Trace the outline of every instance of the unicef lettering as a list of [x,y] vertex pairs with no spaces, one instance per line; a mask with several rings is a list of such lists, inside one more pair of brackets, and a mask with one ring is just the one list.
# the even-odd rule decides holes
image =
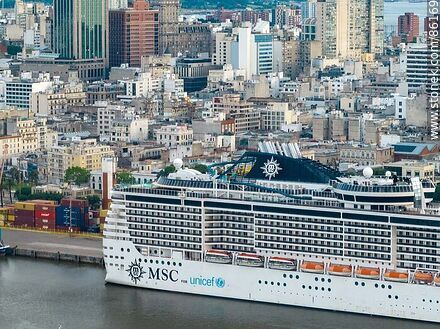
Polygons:
[[155,269],[149,267],[149,279],[156,280],[164,281],[168,281],[169,280],[173,282],[177,282],[178,280],[178,271],[176,270],[160,269],[159,268]]
[[223,288],[225,285],[225,281],[224,279],[219,277],[219,278],[212,277],[208,278],[198,277],[190,277],[189,279],[189,283],[193,285],[197,285],[201,286],[212,287]]

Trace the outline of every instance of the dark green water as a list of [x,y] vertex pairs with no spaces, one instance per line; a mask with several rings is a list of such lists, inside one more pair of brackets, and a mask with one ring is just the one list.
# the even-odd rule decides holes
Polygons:
[[0,259],[0,329],[84,329],[88,328],[183,329],[223,329],[227,328],[254,329],[281,329],[285,328],[310,329],[438,329],[438,325],[416,322],[314,310],[258,303],[253,303],[215,298],[163,292],[112,285],[104,285],[104,270],[96,267],[83,266],[22,258],[12,258]]

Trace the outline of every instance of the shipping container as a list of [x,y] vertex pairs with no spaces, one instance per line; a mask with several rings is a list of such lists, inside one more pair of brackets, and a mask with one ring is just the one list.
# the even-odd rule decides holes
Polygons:
[[30,210],[18,209],[15,212],[15,217],[17,218],[19,217],[34,218],[34,214],[35,214],[34,210]]
[[54,221],[55,221],[56,215],[56,211],[44,211],[36,210],[35,213],[35,218],[46,219],[50,219]]
[[57,201],[47,200],[29,200],[31,201],[27,201],[33,203],[36,205],[53,205],[53,206],[57,205]]
[[14,226],[25,227],[34,227],[35,225],[34,218],[32,217],[16,217],[14,223],[13,221]]
[[35,204],[31,202],[16,202],[15,205],[15,209],[18,210],[32,210],[32,212],[35,208]]
[[62,199],[60,204],[63,206],[68,206],[72,205],[72,207],[79,208],[87,208],[89,205],[87,200],[79,199],[73,199],[65,198],[63,199]]
[[35,218],[35,227],[41,229],[49,229],[53,230],[56,228],[56,224],[55,219],[51,219]]
[[56,215],[56,206],[52,205],[36,205],[35,210],[35,218],[50,219],[55,221]]
[[84,208],[86,209],[72,207],[72,208],[60,205],[56,209],[56,226],[69,226],[83,228],[85,227],[86,218],[88,215],[88,208]]

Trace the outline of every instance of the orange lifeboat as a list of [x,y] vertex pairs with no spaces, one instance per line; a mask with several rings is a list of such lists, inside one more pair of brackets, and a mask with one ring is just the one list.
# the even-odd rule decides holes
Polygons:
[[409,276],[407,272],[403,272],[394,270],[386,270],[384,274],[384,278],[386,281],[399,282],[408,282],[408,280]]
[[434,283],[436,286],[440,286],[440,274],[439,274],[435,277],[434,282]]
[[328,269],[328,274],[338,276],[344,276],[348,277],[351,276],[352,272],[352,267],[351,265],[331,264],[330,265]]
[[416,283],[425,284],[429,284],[433,282],[434,278],[433,274],[429,272],[420,271],[416,271],[414,274],[414,280]]
[[369,279],[379,279],[380,277],[380,270],[379,268],[359,267],[356,271],[356,277],[360,278]]
[[302,272],[315,273],[323,274],[324,272],[324,263],[314,262],[303,262],[301,265],[301,270]]

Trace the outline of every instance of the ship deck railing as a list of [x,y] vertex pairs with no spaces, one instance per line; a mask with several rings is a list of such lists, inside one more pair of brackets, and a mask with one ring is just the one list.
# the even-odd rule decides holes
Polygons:
[[388,213],[414,215],[434,217],[440,217],[440,208],[435,206],[428,206],[422,209],[416,208],[404,208],[397,206],[386,206],[382,209],[372,209],[344,208],[338,200],[331,200],[328,198],[319,199],[303,198],[290,198],[287,196],[278,194],[274,192],[254,192],[246,190],[228,189],[212,189],[205,191],[189,191],[184,188],[180,189],[154,188],[139,186],[119,186],[114,190],[119,191],[141,194],[151,194],[184,198],[209,199],[219,199],[235,201],[249,201],[264,202],[293,205],[311,207],[323,207],[337,209],[343,209],[357,211],[366,211]]

